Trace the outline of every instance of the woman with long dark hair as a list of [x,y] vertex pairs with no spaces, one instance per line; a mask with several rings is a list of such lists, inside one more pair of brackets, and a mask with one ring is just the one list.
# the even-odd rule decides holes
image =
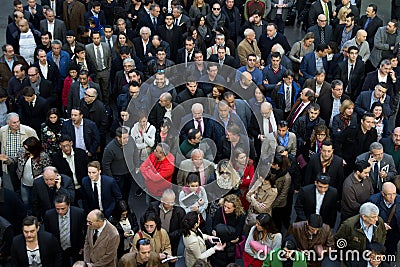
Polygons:
[[283,222],[287,222],[285,226],[289,227],[290,215],[287,210],[291,210],[286,208],[288,195],[291,183],[291,177],[288,171],[290,164],[290,160],[286,157],[276,152],[273,161],[271,165],[271,174],[275,176],[275,185],[278,193],[272,205],[273,220],[278,230],[280,231],[282,227]]
[[[197,259],[201,259],[207,261],[207,258],[214,254],[217,251],[222,251],[225,247],[225,245],[215,240],[213,240],[213,236],[203,234],[199,228],[200,222],[200,217],[197,212],[191,211],[185,215],[182,224],[183,243],[185,247],[185,260],[186,266],[193,266]],[[207,239],[213,246],[207,250],[206,244]]]
[[61,135],[61,131],[64,120],[62,119],[60,114],[57,108],[51,108],[48,112],[46,117],[46,121],[41,125],[41,139],[43,143],[43,146],[46,152],[50,155],[56,152],[60,149],[59,146],[58,140]]
[[378,138],[377,141],[390,135],[388,128],[388,120],[384,113],[383,112],[383,107],[382,103],[378,102],[374,102],[372,105],[370,110],[373,115],[374,113],[374,127],[377,131]]
[[31,197],[34,179],[35,179],[42,175],[44,168],[51,165],[51,161],[48,154],[44,150],[41,141],[35,137],[32,136],[27,138],[23,143],[23,148],[20,149],[15,157],[9,157],[3,154],[0,155],[0,160],[4,161],[7,164],[9,164],[17,162],[17,170],[16,172],[18,177],[21,181],[21,197],[28,210],[31,210],[32,206]]
[[280,247],[282,240],[282,234],[278,232],[274,224],[271,216],[267,213],[261,213],[256,218],[256,225],[251,228],[248,236],[246,240],[245,249],[243,256],[244,267],[252,266],[253,267],[261,267],[264,260],[264,256],[268,255],[269,252]]
[[176,155],[179,145],[179,137],[178,135],[172,126],[172,122],[168,117],[164,117],[161,119],[160,128],[157,135],[156,133],[156,144],[160,143],[161,142],[168,144],[170,148],[170,152],[174,155]]
[[112,214],[110,221],[116,228],[120,236],[120,243],[118,247],[117,254],[118,258],[122,257],[125,254],[129,252],[132,247],[132,243],[134,234],[139,231],[139,226],[137,222],[137,219],[134,213],[132,213],[128,205],[124,200],[119,200],[121,201],[117,202]]

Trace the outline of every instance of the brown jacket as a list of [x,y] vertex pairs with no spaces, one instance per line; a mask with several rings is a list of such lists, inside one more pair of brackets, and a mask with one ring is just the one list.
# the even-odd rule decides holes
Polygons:
[[277,187],[278,194],[272,205],[272,208],[281,208],[286,206],[287,202],[288,193],[290,188],[291,182],[291,177],[289,173],[288,172],[283,176],[278,178],[275,183],[276,189]]
[[247,62],[247,56],[250,54],[256,54],[257,57],[261,59],[261,52],[257,44],[257,41],[255,40],[253,41],[254,51],[250,44],[246,39],[243,39],[239,44],[237,48],[239,60],[240,60],[240,64],[241,66],[245,66]]
[[307,221],[302,221],[294,223],[290,226],[286,236],[292,235],[295,237],[299,250],[313,250],[316,245],[322,245],[324,249],[334,248],[335,242],[334,237],[330,228],[328,224],[323,224],[322,228],[320,228],[317,234],[312,237],[311,239],[307,232]]
[[89,229],[88,229],[85,240],[84,249],[84,262],[91,263],[93,267],[115,267],[117,264],[117,250],[119,245],[120,239],[119,234],[116,228],[109,221],[105,220],[106,225],[103,230],[98,237],[95,244],[93,244],[93,237],[94,231]]
[[[137,267],[138,263],[142,263],[140,259],[138,258],[137,253],[136,251],[125,254],[125,255],[122,256],[118,263],[118,267]],[[146,265],[146,267],[158,267],[160,264],[159,256],[158,253],[152,251],[151,253],[150,251],[150,256],[149,260]]]
[[76,0],[74,0],[72,10],[69,16],[67,1],[64,1],[63,6],[63,20],[65,23],[67,30],[73,30],[77,35],[77,30],[79,25],[85,25],[84,22],[84,15],[86,11],[85,6],[80,2]]
[[[277,190],[276,188],[272,188],[269,182],[263,182],[266,180],[258,179],[254,184],[247,194],[246,197],[247,200],[250,204],[249,213],[254,213],[258,214],[263,213],[267,213],[271,215],[272,211],[272,204],[276,198],[277,196]],[[265,204],[266,208],[260,208],[259,205],[261,203]],[[251,196],[254,194],[255,196],[255,200],[252,200]]]
[[0,57],[0,87],[4,88],[2,89],[7,89],[8,83],[8,82],[11,78],[13,75],[13,69],[16,65],[21,64],[27,67],[28,68],[29,66],[23,57],[19,55],[14,55],[14,61],[11,71],[6,61],[6,59],[4,55]]

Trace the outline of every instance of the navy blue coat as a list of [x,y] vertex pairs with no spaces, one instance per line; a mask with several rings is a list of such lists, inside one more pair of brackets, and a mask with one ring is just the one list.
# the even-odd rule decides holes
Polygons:
[[[87,151],[91,153],[93,155],[95,155],[97,149],[100,144],[100,140],[99,131],[96,125],[93,121],[83,118],[83,129],[84,141]],[[73,140],[74,149],[76,145],[76,140],[74,126],[72,120],[65,121],[62,127],[62,134],[66,134],[70,136]]]
[[[100,192],[102,202],[103,212],[106,218],[108,218],[111,216],[117,202],[123,199],[122,197],[120,189],[114,178],[105,175],[101,175],[101,180],[100,178],[101,186],[101,194]],[[85,212],[88,213],[96,208],[95,200],[91,182],[90,178],[87,175],[82,181],[83,194],[84,206]]]
[[[299,83],[302,85],[306,79],[315,77],[316,69],[316,67],[315,52],[311,52],[307,54],[306,54],[302,60],[300,65],[300,69],[303,75],[303,76],[299,78]],[[326,57],[322,58],[323,63],[323,67],[326,73],[328,70],[328,63]]]

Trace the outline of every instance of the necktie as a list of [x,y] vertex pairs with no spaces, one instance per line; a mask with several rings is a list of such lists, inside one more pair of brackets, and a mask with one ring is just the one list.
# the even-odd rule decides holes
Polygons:
[[97,240],[98,236],[98,230],[96,230],[98,229],[94,230],[93,239],[93,246]]
[[374,167],[374,179],[376,183],[377,185],[379,181],[379,169],[378,162],[375,162]]
[[191,60],[191,53],[189,52],[187,52],[186,67],[187,65]]
[[97,69],[98,71],[102,71],[103,70],[103,66],[101,57],[100,46],[97,46],[96,49],[96,59]]
[[95,208],[99,209],[100,208],[99,205],[99,199],[98,201],[99,197],[97,183],[94,183],[94,194],[95,204]]
[[157,22],[155,17],[153,17],[153,24],[156,29],[157,27]]
[[178,19],[175,19],[175,21],[174,25],[177,26],[178,26]]
[[288,87],[286,87],[285,96],[285,112],[288,112],[290,110],[291,106],[290,90],[290,88]]
[[366,21],[366,22],[364,26],[364,30],[367,28],[371,20],[371,18],[368,18]]
[[352,63],[351,66],[348,77],[348,81],[347,90],[346,90],[349,94],[351,91],[351,77],[353,72],[354,66]]
[[67,220],[66,216],[62,216],[64,217],[61,217],[61,221],[60,238],[60,243],[63,250],[65,250],[69,247],[68,244],[68,231],[69,229],[67,227]]
[[329,14],[328,7],[327,3],[324,3],[324,13],[326,17],[327,21],[327,24],[329,24]]
[[301,111],[304,104],[302,103],[301,103],[296,110],[290,121],[290,123],[289,127],[291,127],[298,116],[300,112]]
[[198,127],[196,128],[201,132],[199,133],[203,134],[202,129],[201,123],[201,119],[196,119],[197,123],[198,123]]
[[29,102],[29,108],[32,109],[33,109],[34,105],[33,107],[33,102]]
[[325,44],[325,43],[324,28],[320,28],[320,34],[321,44]]
[[110,50],[112,50],[112,47],[110,39],[107,39],[107,42],[109,46]]

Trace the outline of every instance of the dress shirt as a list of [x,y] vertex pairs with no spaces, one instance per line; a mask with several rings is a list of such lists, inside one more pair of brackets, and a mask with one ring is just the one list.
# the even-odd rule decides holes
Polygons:
[[39,63],[40,70],[44,78],[47,79],[48,73],[48,66],[47,62],[45,65],[43,65]]
[[75,189],[79,189],[80,187],[80,186],[77,179],[75,171],[75,166],[74,157],[75,153],[73,149],[72,148],[71,153],[69,156],[62,152],[63,158],[65,158],[69,166],[72,173],[74,183],[75,187]]
[[321,205],[322,205],[325,194],[326,193],[320,194],[317,189],[315,189],[316,193],[316,210],[315,212],[316,214],[320,214]]
[[[98,184],[97,185],[98,195],[98,198],[99,208],[102,212],[103,210],[101,195],[101,175],[98,180],[95,182],[91,181],[92,189],[94,193],[94,183]],[[99,228],[99,231],[98,236],[99,236],[101,232]]]
[[74,124],[75,138],[75,147],[83,149],[85,151],[87,151],[84,139],[83,128],[83,120],[82,118],[80,125],[78,127],[75,125]]
[[53,20],[53,22],[47,21],[48,29],[48,30],[51,34],[53,37],[54,39],[54,26],[55,24]]
[[369,228],[366,227],[362,219],[361,217],[360,219],[360,223],[363,231],[370,243],[372,240],[374,230],[374,226],[372,225],[369,226]]

